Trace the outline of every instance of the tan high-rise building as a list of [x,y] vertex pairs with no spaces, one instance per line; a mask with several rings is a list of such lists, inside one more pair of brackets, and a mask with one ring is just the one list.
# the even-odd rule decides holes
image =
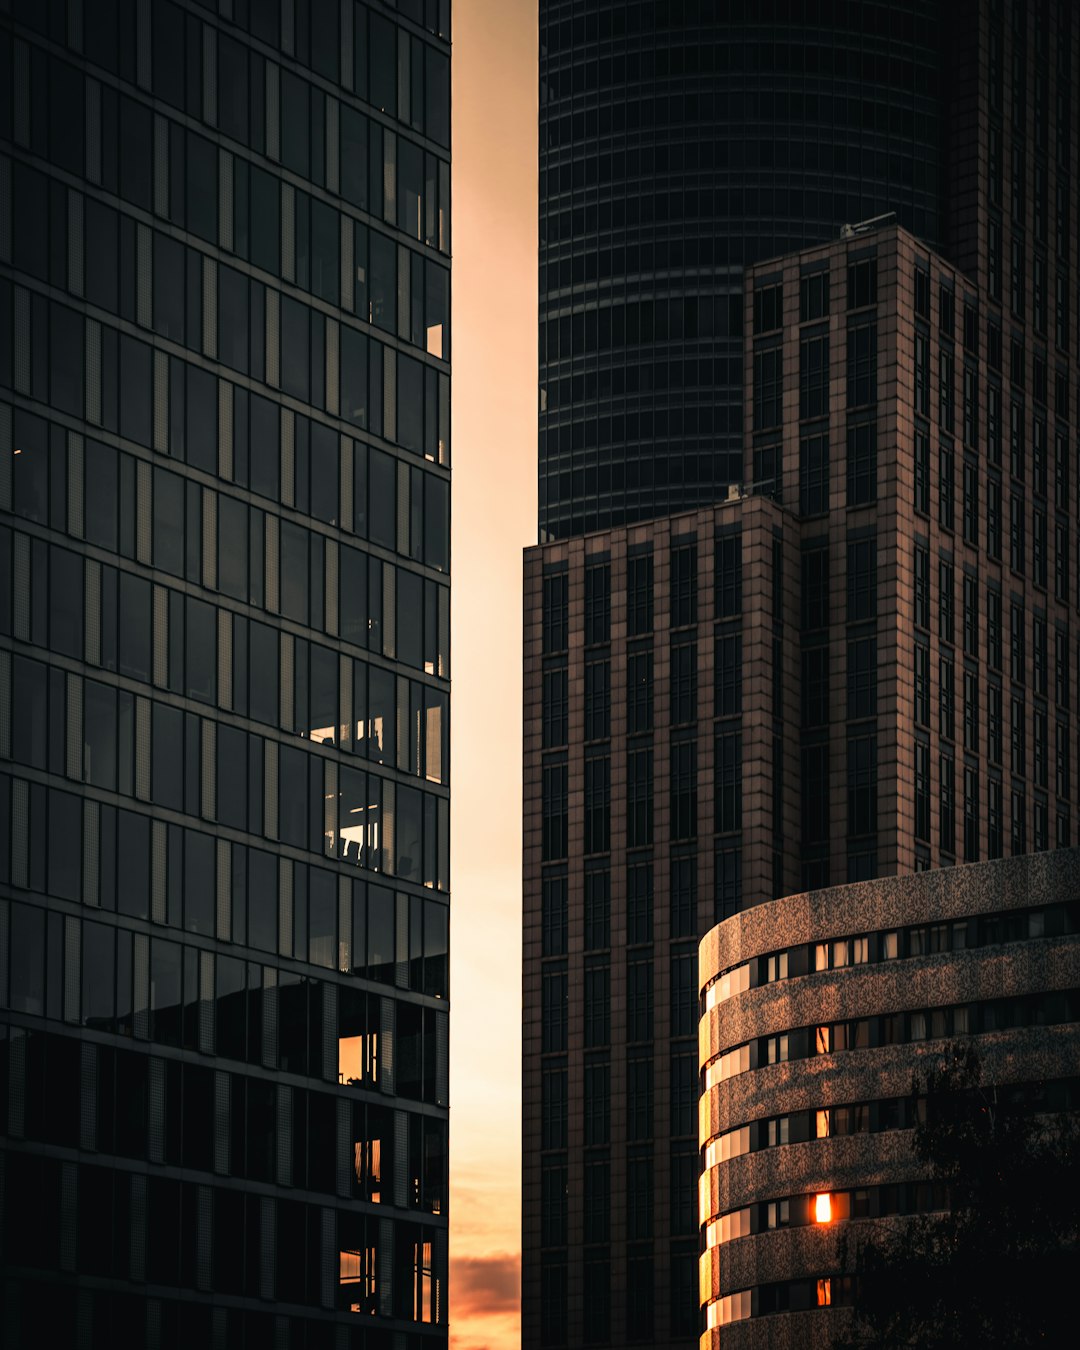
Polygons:
[[692,510],[546,543],[525,553],[523,1298],[526,1344],[693,1343],[696,1300],[696,939],[716,922],[773,897],[1075,842],[1078,572],[1076,434],[1077,366],[1077,26],[1069,6],[970,2],[942,19],[941,49],[950,74],[942,119],[946,179],[936,252],[889,217],[844,229],[829,241],[746,268],[743,307],[743,479]]

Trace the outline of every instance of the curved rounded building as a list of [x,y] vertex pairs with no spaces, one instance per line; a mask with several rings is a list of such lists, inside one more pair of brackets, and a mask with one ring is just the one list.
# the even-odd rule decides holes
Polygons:
[[848,1316],[857,1288],[838,1270],[837,1241],[841,1228],[942,1209],[945,1201],[912,1152],[912,1075],[958,1038],[974,1038],[984,1077],[1002,1089],[1026,1089],[1045,1110],[1076,1109],[1080,1082],[1080,850],[1063,850],[817,891],[769,902],[715,926],[701,942],[700,1277],[702,1350],[827,1346]]
[[834,236],[839,225],[895,211],[899,223],[935,248],[945,243],[940,188],[950,150],[943,142],[945,92],[939,87],[946,19],[938,0],[906,0],[888,5],[762,5],[749,0],[624,3],[611,0],[540,0],[539,292],[539,521],[541,542],[691,509],[721,497],[742,475],[742,276],[744,267]]

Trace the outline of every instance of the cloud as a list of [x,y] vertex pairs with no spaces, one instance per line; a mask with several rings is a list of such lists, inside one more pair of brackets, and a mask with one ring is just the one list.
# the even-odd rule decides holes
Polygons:
[[457,1323],[473,1318],[508,1313],[517,1314],[520,1300],[520,1256],[510,1253],[499,1253],[487,1256],[457,1256],[452,1259],[451,1317]]

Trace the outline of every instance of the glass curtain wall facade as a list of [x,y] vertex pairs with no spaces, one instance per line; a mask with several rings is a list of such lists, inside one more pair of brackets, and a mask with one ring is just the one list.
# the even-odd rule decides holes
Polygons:
[[895,210],[899,224],[934,246],[941,241],[942,94],[939,85],[942,19],[937,1],[768,7],[749,0],[626,3],[622,0],[540,0],[539,278],[539,542],[692,509],[723,497],[728,484],[742,481],[742,279],[744,266],[832,237],[840,225]]
[[0,0],[0,1150],[4,1343],[326,1347],[405,1350],[446,1343],[449,813],[449,0],[336,1]]

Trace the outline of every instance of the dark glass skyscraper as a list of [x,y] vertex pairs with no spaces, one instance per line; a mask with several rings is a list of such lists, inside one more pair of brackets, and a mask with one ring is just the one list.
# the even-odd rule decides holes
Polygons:
[[539,299],[539,541],[543,542],[691,508],[722,498],[727,484],[742,480],[742,278],[744,266],[834,236],[837,226],[895,210],[899,223],[932,245],[942,242],[941,7],[933,0],[888,4],[763,5],[753,0],[649,0],[639,5],[610,0],[540,0]]
[[321,0],[0,0],[0,1194],[3,1212],[3,1344],[412,1349],[446,1343],[449,549],[449,0]]

